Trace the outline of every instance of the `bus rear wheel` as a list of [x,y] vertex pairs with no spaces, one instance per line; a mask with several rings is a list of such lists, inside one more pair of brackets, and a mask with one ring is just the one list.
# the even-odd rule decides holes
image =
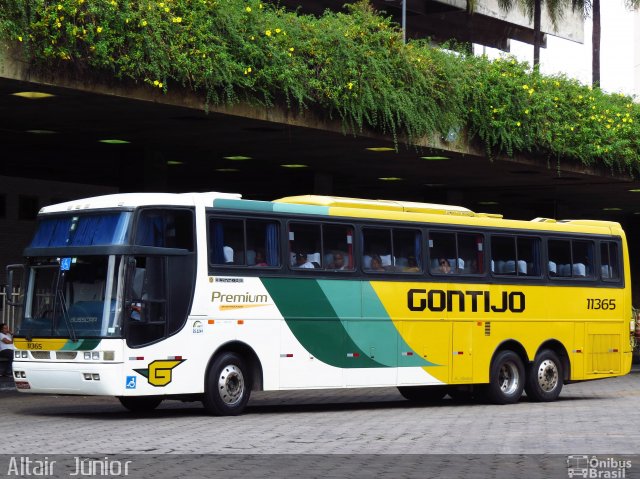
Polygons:
[[164,400],[160,397],[154,396],[139,396],[135,397],[129,396],[122,396],[118,398],[121,404],[127,409],[132,412],[146,412],[151,411],[158,407],[162,400]]
[[497,404],[512,404],[518,402],[523,392],[525,379],[524,365],[519,355],[514,352],[509,350],[498,352],[491,365],[489,384],[485,387],[485,395],[488,401]]
[[405,399],[416,402],[434,402],[442,400],[448,391],[447,386],[400,386],[398,389],[400,393]]
[[216,357],[208,371],[203,402],[204,407],[209,413],[220,416],[232,416],[241,414],[249,400],[251,389],[251,378],[243,358],[236,353],[226,352]]
[[525,389],[527,395],[532,401],[541,402],[548,402],[556,400],[560,394],[563,386],[563,369],[562,364],[555,352],[548,350],[543,350],[537,355],[530,368],[527,377]]

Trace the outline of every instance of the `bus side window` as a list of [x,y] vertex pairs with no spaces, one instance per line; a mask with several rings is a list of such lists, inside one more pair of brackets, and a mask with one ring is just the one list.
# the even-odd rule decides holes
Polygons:
[[363,228],[362,233],[363,250],[364,256],[362,260],[365,271],[370,272],[383,272],[389,270],[392,265],[391,230],[387,228]]
[[135,243],[139,245],[159,247],[187,249],[189,251],[194,251],[193,214],[191,210],[185,209],[166,210],[144,209],[140,214],[137,225]]
[[601,276],[603,280],[617,280],[620,278],[619,267],[618,244],[614,242],[610,242],[606,241],[601,243],[600,247],[601,251]]
[[459,263],[462,268],[462,273],[467,274],[479,274],[483,272],[484,258],[484,237],[480,234],[457,233],[458,252],[457,256],[459,259]]
[[458,266],[456,242],[455,233],[451,233],[429,232],[429,247],[430,269],[431,273],[436,274],[446,274],[455,273]]
[[290,266],[296,269],[314,269],[323,267],[322,261],[321,232],[319,224],[305,223],[292,223],[289,224],[289,242]]
[[422,237],[420,231],[415,230],[393,229],[393,252],[395,267],[395,271],[410,273],[422,272]]
[[327,224],[323,226],[323,263],[324,267],[333,271],[350,271],[354,269],[353,250],[353,227],[348,225]]
[[245,255],[244,248],[244,222],[241,220],[211,219],[209,227],[209,247],[210,263],[217,265],[221,265],[244,264],[244,259]]
[[279,231],[279,224],[273,221],[253,220],[246,220],[247,242],[246,249],[246,256],[240,264],[244,264],[251,267],[275,267],[280,266]]
[[[571,277],[571,242],[568,240],[548,240],[548,251],[550,267],[550,275],[557,277]],[[555,272],[552,272],[551,265],[553,265]]]

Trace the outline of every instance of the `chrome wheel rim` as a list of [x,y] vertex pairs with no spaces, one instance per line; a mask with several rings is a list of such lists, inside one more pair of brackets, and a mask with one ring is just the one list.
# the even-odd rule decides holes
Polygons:
[[537,373],[537,378],[539,387],[544,391],[547,392],[553,391],[556,387],[558,383],[559,379],[558,369],[556,364],[550,359],[546,359],[540,363]]
[[512,395],[517,391],[520,383],[520,373],[515,363],[511,362],[505,362],[499,370],[498,380],[501,391],[506,395]]
[[222,401],[229,406],[233,406],[240,402],[244,394],[245,382],[242,372],[236,365],[230,364],[221,369],[218,381],[218,389],[219,395]]

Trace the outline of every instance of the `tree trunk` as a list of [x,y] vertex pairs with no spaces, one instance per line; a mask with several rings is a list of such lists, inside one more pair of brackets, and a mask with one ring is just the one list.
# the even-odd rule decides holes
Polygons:
[[533,61],[534,69],[538,69],[540,61],[540,47],[542,42],[541,25],[541,6],[542,0],[535,0],[534,11],[534,57]]
[[592,0],[593,29],[592,32],[592,87],[598,87],[600,83],[600,51],[601,29],[600,0]]

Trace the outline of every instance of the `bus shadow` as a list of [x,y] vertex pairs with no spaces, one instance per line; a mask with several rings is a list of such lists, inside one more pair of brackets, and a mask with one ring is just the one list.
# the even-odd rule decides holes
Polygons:
[[[403,399],[391,400],[341,401],[323,402],[320,397],[317,402],[301,402],[271,403],[266,399],[248,405],[243,415],[276,414],[297,414],[331,412],[366,411],[374,411],[404,409],[413,409],[470,408],[474,409],[481,408],[487,412],[505,407],[512,408],[538,406],[546,406],[553,407],[553,403],[532,402],[524,395],[518,404],[502,406],[476,400],[463,400],[446,399],[436,402],[414,402]],[[100,403],[79,401],[76,397],[75,404],[55,405],[49,404],[45,407],[24,407],[15,412],[32,417],[60,417],[72,419],[102,420],[106,419],[116,421],[124,420],[187,417],[211,417],[198,402],[183,403],[176,401],[165,401],[158,409],[147,412],[128,412],[117,401],[112,403]],[[589,396],[561,397],[555,402],[586,401],[595,401],[611,399],[611,396]]]

